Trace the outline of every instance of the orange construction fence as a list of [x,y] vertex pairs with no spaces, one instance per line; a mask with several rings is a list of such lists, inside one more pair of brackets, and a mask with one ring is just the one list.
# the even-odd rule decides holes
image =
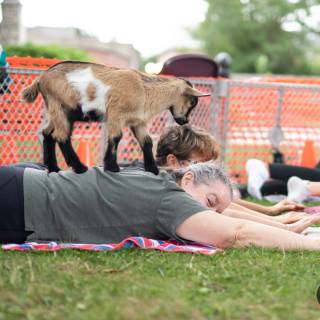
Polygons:
[[307,84],[314,85],[320,85],[320,79],[315,77],[307,77],[309,78],[297,76],[296,77],[290,76],[282,77],[284,76],[278,76],[274,77],[262,77],[255,81],[261,82],[276,83],[298,84],[302,84],[309,85]]
[[25,57],[18,57],[14,56],[12,57],[8,57],[7,60],[11,68],[21,68],[26,69],[41,70],[45,70],[51,66],[61,61],[62,60],[56,59],[43,58]]

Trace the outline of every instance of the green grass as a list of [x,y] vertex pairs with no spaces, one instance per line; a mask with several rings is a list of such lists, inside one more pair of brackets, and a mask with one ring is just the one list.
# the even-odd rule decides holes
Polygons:
[[166,253],[155,251],[144,251],[136,249],[113,252],[85,252],[77,251],[41,252],[7,252],[0,250],[0,319],[155,319],[319,319],[320,309],[316,299],[316,291],[320,283],[320,254],[315,252],[295,252],[285,253],[277,251],[250,248],[241,250],[231,249],[212,257],[185,253]]

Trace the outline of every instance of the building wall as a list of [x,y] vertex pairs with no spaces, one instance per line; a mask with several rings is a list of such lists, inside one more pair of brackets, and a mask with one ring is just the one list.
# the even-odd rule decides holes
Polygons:
[[104,43],[99,41],[95,36],[91,35],[80,29],[76,28],[59,28],[42,26],[31,28],[23,28],[21,21],[21,14],[22,6],[19,0],[5,0],[1,3],[3,19],[0,25],[0,42],[2,45],[13,44],[18,44],[27,41],[37,44],[46,45],[58,45],[66,47],[77,48],[87,52],[93,59],[96,62],[122,68],[130,68],[139,69],[140,53],[130,44],[123,44],[115,42]]
[[110,52],[100,51],[102,50],[89,49],[91,50],[86,50],[89,56],[93,58],[95,62],[112,66],[120,68],[131,68],[130,63],[130,59],[127,58],[116,53]]
[[5,44],[15,44],[23,42],[24,37],[23,27],[21,21],[21,13],[22,7],[19,0],[5,0],[1,3],[2,11],[2,17],[3,15],[2,21],[0,24],[0,43]]
[[133,68],[137,69],[139,66],[140,54],[132,45],[113,42],[105,43],[99,41],[96,37],[87,34],[82,30],[75,28],[65,28],[43,27],[27,28],[27,39],[33,43],[46,45],[53,44],[70,47],[78,48],[88,53],[89,56],[92,57],[95,62],[121,68]]

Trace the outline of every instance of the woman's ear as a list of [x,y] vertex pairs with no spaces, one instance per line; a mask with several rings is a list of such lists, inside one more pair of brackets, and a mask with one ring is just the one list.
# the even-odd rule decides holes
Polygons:
[[190,172],[185,173],[181,180],[181,187],[185,189],[185,187],[186,187],[190,186],[194,184],[194,175],[193,173],[189,171]]
[[166,166],[176,168],[180,167],[178,159],[172,154],[168,154],[166,158]]

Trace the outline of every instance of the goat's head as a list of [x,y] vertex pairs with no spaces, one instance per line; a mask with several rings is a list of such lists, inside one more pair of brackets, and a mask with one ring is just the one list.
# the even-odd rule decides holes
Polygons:
[[188,81],[183,79],[179,79],[179,87],[181,88],[180,92],[177,97],[173,104],[169,108],[169,109],[174,119],[179,125],[183,125],[189,122],[189,117],[192,111],[196,106],[198,102],[198,98],[205,96],[210,96],[211,94],[201,92],[194,88],[193,88],[192,84]]

